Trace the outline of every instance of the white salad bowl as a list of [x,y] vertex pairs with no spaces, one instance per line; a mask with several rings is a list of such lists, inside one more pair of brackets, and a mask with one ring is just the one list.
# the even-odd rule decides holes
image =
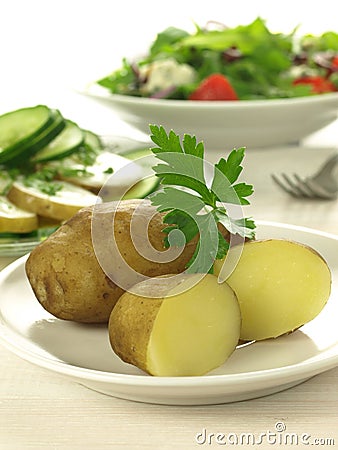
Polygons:
[[284,99],[225,101],[198,101],[155,99],[112,94],[107,90],[96,84],[91,84],[79,92],[106,105],[110,105],[121,119],[136,129],[149,135],[149,124],[162,125],[167,131],[172,129],[179,134],[195,134],[198,140],[203,140],[207,149],[218,150],[244,146],[248,148],[274,146],[296,143],[304,138],[328,125],[338,118],[338,93],[331,93],[306,97]]

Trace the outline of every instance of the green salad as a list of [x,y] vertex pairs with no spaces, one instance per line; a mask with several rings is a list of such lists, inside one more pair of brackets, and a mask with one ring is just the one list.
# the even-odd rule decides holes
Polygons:
[[247,100],[298,97],[338,91],[338,34],[332,31],[326,32],[319,36],[307,35],[298,36],[297,27],[290,34],[274,33],[269,30],[264,20],[257,18],[252,23],[231,28],[224,26],[213,28],[196,26],[195,32],[191,34],[181,29],[170,27],[159,33],[151,46],[147,55],[142,59],[135,61],[124,59],[120,68],[96,82],[101,86],[116,94],[156,98],[195,100]]

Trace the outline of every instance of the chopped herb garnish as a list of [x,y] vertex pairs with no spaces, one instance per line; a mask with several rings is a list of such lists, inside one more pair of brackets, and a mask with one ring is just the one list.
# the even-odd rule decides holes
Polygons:
[[40,171],[32,173],[23,179],[23,183],[28,187],[32,187],[38,189],[43,193],[52,196],[62,189],[62,184],[55,180],[56,172],[57,168],[47,167],[43,167]]
[[98,149],[85,144],[84,143],[77,151],[73,156],[75,161],[86,166],[92,166],[95,162],[97,157],[100,152],[101,149]]

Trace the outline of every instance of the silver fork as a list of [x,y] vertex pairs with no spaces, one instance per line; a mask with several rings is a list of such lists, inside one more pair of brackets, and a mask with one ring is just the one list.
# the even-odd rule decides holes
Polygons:
[[334,177],[334,171],[338,163],[338,152],[329,158],[314,175],[304,178],[302,178],[296,173],[289,175],[282,173],[278,177],[274,174],[270,175],[276,184],[289,194],[295,197],[300,197],[324,199],[330,200],[338,198],[338,175]]

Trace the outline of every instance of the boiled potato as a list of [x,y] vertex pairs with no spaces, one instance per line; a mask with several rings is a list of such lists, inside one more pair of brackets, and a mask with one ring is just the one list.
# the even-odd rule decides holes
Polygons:
[[[294,330],[315,318],[324,307],[330,295],[331,283],[331,276],[329,268],[324,260],[314,249],[296,242],[285,240],[272,239],[268,240],[246,242],[237,265],[226,281],[236,293],[240,306],[242,318],[241,340],[258,340],[276,337]],[[215,275],[222,274],[222,261],[216,261],[214,267]]]
[[[147,200],[126,200],[119,202],[104,203],[95,207],[96,238],[102,245],[94,251],[92,239],[92,220],[94,207],[84,208],[32,251],[26,263],[26,270],[28,279],[37,298],[45,309],[57,317],[80,322],[107,322],[111,311],[117,300],[127,288],[135,284],[140,278],[183,272],[196,247],[196,239],[188,243],[180,255],[171,261],[163,263],[151,260],[144,254],[149,247],[148,238],[158,255],[164,254],[163,217]],[[143,247],[141,252],[135,248],[133,238],[130,231],[131,220]],[[125,270],[123,264],[114,257],[114,241],[129,271]],[[114,219],[114,239],[109,239],[113,217]],[[106,274],[101,266],[103,257],[107,260]],[[105,252],[98,263],[97,256],[100,251]],[[118,275],[124,278],[117,282]],[[149,227],[145,227],[149,221]]]
[[34,213],[24,210],[18,207],[11,202],[4,196],[0,196],[0,232],[21,233],[28,233],[33,231],[37,229],[39,225],[38,220],[38,216]]
[[109,322],[109,335],[112,348],[121,359],[138,367],[152,375],[163,376],[193,376],[202,375],[223,364],[235,349],[239,339],[241,319],[239,305],[233,290],[226,283],[220,284],[214,275],[184,274],[172,277],[148,279],[133,287],[133,292],[125,292],[118,301],[111,314]]
[[[98,194],[101,188],[105,185],[105,199],[108,200],[108,195],[111,191],[110,199],[120,199],[125,193],[128,188],[140,180],[144,175],[144,171],[142,167],[129,159],[109,151],[102,151],[97,157],[93,165],[86,167],[86,172],[83,176],[75,175],[77,176],[65,175],[63,170],[60,176],[63,180],[84,188]],[[48,164],[51,167],[71,169],[74,171],[83,169],[83,164],[77,163],[74,157],[71,156],[61,161],[53,161]],[[112,168],[114,174],[112,177]]]
[[21,208],[41,216],[55,219],[60,221],[67,220],[82,208],[96,203],[97,198],[93,193],[67,182],[61,181],[56,182],[63,187],[53,195],[48,195],[35,187],[26,186],[22,181],[15,181],[12,186],[7,195],[8,199]]

